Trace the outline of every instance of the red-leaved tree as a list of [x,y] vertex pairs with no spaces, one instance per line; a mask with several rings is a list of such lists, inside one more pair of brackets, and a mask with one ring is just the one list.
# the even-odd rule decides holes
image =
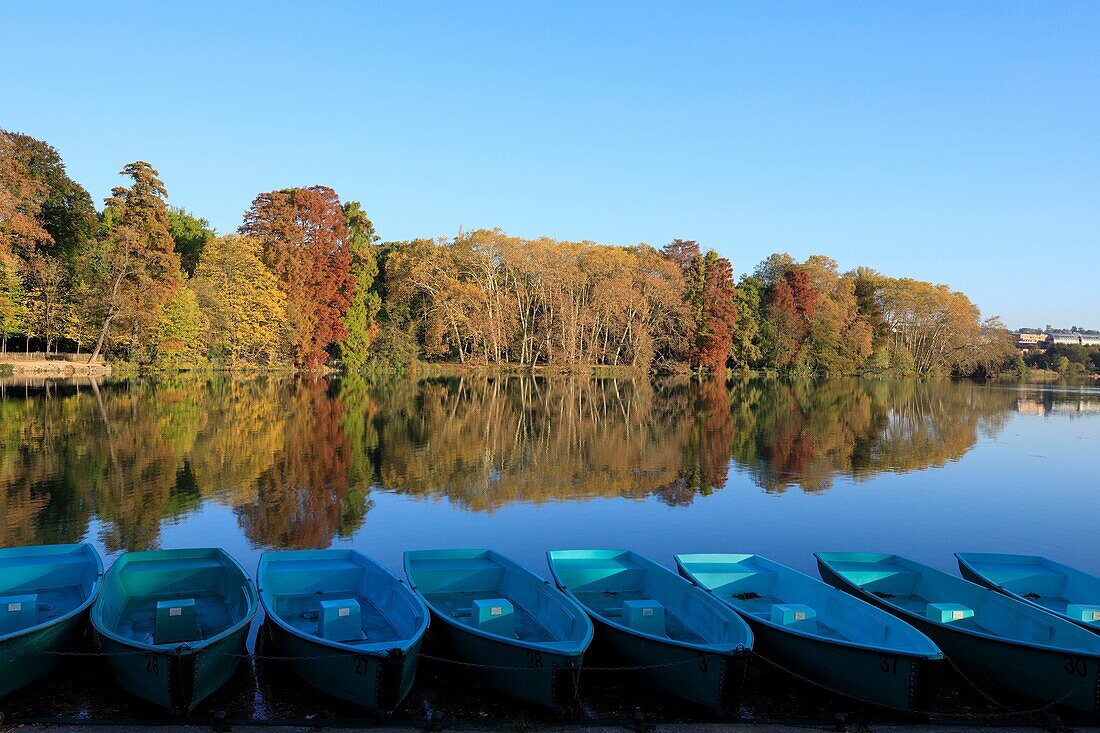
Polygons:
[[348,232],[346,218],[336,192],[325,185],[261,193],[254,200],[239,231],[256,237],[262,244],[262,260],[280,280],[288,298],[288,311],[294,330],[295,361],[301,368],[312,369],[325,364],[329,345],[347,336],[342,319],[354,294],[355,281],[351,273],[351,254],[346,242]]
[[789,267],[779,281],[773,286],[769,306],[771,316],[775,323],[777,332],[775,336],[776,360],[778,366],[785,367],[795,361],[809,333],[810,320],[816,311],[821,296],[813,287],[809,275],[797,267]]
[[734,274],[730,261],[711,251],[704,258],[704,277],[702,293],[702,322],[698,337],[700,365],[712,376],[724,379],[737,315],[735,296]]

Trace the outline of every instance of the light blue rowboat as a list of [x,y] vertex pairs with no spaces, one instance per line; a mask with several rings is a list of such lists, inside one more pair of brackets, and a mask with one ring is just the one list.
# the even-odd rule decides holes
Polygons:
[[676,556],[677,567],[682,575],[713,594],[739,613],[753,630],[757,651],[783,667],[812,680],[830,690],[879,706],[922,713],[929,711],[934,696],[936,675],[943,656],[934,643],[912,626],[889,613],[804,574],[755,554],[693,554]]
[[123,553],[105,575],[102,591],[92,608],[91,619],[117,684],[138,697],[183,716],[226,682],[247,654],[245,639],[258,606],[255,588],[244,569],[222,549],[177,549]]
[[456,666],[460,673],[473,675],[497,689],[521,699],[556,710],[565,710],[575,700],[583,655],[592,639],[593,626],[582,608],[542,578],[492,550],[433,550],[405,552],[404,561],[409,582],[426,602],[433,619],[430,634],[434,645],[462,666]]
[[548,552],[548,562],[557,585],[579,602],[598,625],[598,640],[626,666],[635,668],[640,682],[722,714],[738,711],[745,668],[753,643],[753,633],[740,616],[718,599],[673,572],[633,552],[618,550],[556,550]]
[[931,638],[955,665],[971,678],[1044,703],[1053,703],[1097,713],[1100,696],[1100,636],[1029,604],[896,555],[868,553],[816,553],[820,571],[826,582],[871,602],[907,620]]
[[984,553],[957,553],[956,558],[964,578],[1032,604],[1100,634],[1100,578],[1039,556]]
[[334,549],[270,552],[262,554],[258,571],[259,597],[266,616],[266,629],[281,655],[286,657],[292,669],[306,682],[323,691],[384,716],[395,710],[408,693],[414,680],[421,643],[429,621],[428,608],[408,586],[374,560],[355,550]]
[[103,572],[102,560],[90,544],[57,545],[0,549],[0,698],[44,675],[53,669],[62,653],[72,650],[85,628],[87,610],[99,593]]

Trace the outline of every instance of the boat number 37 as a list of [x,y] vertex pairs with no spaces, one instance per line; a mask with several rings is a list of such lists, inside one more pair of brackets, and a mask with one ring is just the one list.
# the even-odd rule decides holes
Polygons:
[[1088,664],[1086,659],[1075,655],[1066,655],[1063,657],[1064,663],[1064,670],[1069,674],[1074,674],[1081,677],[1087,676],[1088,672]]

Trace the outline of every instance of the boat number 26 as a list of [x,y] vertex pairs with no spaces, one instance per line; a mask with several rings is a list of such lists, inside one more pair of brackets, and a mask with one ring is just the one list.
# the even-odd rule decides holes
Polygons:
[[1087,676],[1088,672],[1088,664],[1086,659],[1075,655],[1063,655],[1064,669],[1068,674],[1074,674],[1081,677]]

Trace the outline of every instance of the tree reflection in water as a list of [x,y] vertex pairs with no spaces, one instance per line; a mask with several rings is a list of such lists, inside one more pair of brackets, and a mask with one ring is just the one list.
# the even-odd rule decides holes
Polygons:
[[443,500],[469,511],[492,511],[507,504],[617,497],[685,505],[728,484],[730,470],[745,472],[767,492],[828,490],[838,475],[861,481],[883,471],[902,472],[936,466],[961,458],[983,434],[996,434],[1018,404],[1014,391],[968,383],[834,380],[797,382],[766,380],[699,384],[685,380],[489,377],[406,380],[372,386],[358,379],[182,378],[112,382],[25,383],[6,380],[0,389],[0,546],[80,540],[97,519],[102,541],[110,551],[156,547],[164,524],[177,522],[209,501],[231,507],[246,538],[256,547],[322,547],[361,528],[372,506],[372,490]]

